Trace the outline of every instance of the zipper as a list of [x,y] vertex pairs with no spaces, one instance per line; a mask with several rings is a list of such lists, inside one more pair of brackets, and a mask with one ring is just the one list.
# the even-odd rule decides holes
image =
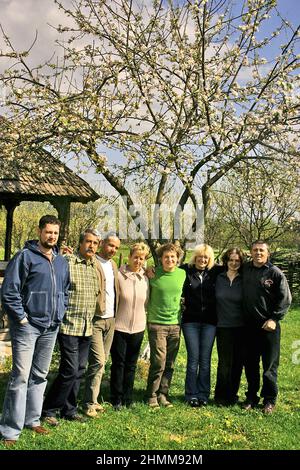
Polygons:
[[204,310],[203,301],[203,286],[202,288],[203,280],[204,272],[200,272],[202,273],[199,273],[200,285],[201,289],[200,287],[201,299],[201,308],[202,314]]
[[56,287],[56,281],[53,264],[55,259],[54,257],[53,261],[50,261],[49,259],[50,266],[50,270],[52,282],[52,298],[53,304],[51,317],[51,321],[49,326],[53,326],[54,324],[54,322],[53,322],[56,309],[56,295],[55,295],[57,290]]

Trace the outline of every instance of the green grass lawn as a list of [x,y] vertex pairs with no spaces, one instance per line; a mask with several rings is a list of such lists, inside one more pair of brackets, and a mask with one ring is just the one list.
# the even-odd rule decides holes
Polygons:
[[[184,340],[182,340],[170,395],[175,407],[168,409],[159,409],[151,410],[142,402],[146,382],[147,368],[142,362],[139,366],[136,381],[136,406],[131,409],[125,409],[119,412],[114,411],[107,402],[109,389],[107,378],[103,384],[103,399],[106,412],[95,419],[90,419],[85,423],[73,423],[62,420],[59,427],[51,430],[51,434],[44,436],[38,435],[28,430],[23,431],[15,449],[53,450],[58,449],[72,450],[76,449],[87,450],[132,450],[198,450],[215,449],[219,450],[250,449],[282,450],[300,449],[300,355],[295,348],[295,342],[300,340],[300,308],[290,311],[282,325],[281,364],[279,370],[279,398],[275,413],[266,417],[260,409],[245,413],[239,405],[226,408],[217,407],[213,402],[205,408],[193,409],[184,404],[183,399],[185,368],[186,361]],[[9,375],[3,373],[0,377],[0,399],[2,404],[6,382]],[[214,387],[216,370],[216,350],[214,347],[212,383]],[[245,382],[244,376],[239,397],[244,400]]]

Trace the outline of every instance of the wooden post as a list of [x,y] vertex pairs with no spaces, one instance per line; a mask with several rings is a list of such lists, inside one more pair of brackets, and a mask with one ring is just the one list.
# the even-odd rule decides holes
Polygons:
[[70,212],[70,200],[66,197],[59,200],[55,199],[57,200],[51,199],[51,203],[56,209],[58,213],[58,217],[61,222],[60,233],[58,244],[58,246],[61,246],[62,242],[67,243],[69,234]]
[[19,204],[19,202],[15,202],[11,203],[7,202],[8,203],[4,203],[7,213],[6,216],[6,224],[5,245],[5,250],[4,261],[9,261],[11,256],[12,239],[13,221],[13,214],[15,209]]

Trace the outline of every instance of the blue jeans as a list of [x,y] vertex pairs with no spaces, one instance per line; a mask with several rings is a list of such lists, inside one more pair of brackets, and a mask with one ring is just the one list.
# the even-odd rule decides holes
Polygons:
[[10,325],[13,357],[13,363],[4,401],[0,426],[0,431],[4,439],[8,439],[17,440],[24,426],[29,427],[39,426],[40,422],[40,418],[42,409],[43,397],[47,381],[46,379],[50,365],[53,351],[58,331],[58,326],[47,328],[40,327],[29,323],[21,324],[15,322]]
[[195,323],[183,323],[182,328],[187,350],[187,367],[185,385],[185,398],[188,402],[192,398],[197,398],[201,400],[208,401],[210,393],[211,357],[216,331],[216,327],[213,325],[202,323]]

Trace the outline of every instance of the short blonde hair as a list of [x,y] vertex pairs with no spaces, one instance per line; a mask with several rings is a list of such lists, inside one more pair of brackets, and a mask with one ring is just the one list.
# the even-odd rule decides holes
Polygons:
[[130,248],[130,252],[129,254],[130,258],[133,254],[133,253],[137,251],[142,253],[145,254],[145,258],[146,260],[150,253],[150,251],[149,246],[142,242],[140,242],[133,244]]
[[208,270],[212,268],[214,264],[214,252],[211,246],[206,244],[200,244],[195,247],[195,248],[189,263],[189,266],[195,266],[195,261],[198,256],[205,255],[209,257],[208,266],[207,264]]

